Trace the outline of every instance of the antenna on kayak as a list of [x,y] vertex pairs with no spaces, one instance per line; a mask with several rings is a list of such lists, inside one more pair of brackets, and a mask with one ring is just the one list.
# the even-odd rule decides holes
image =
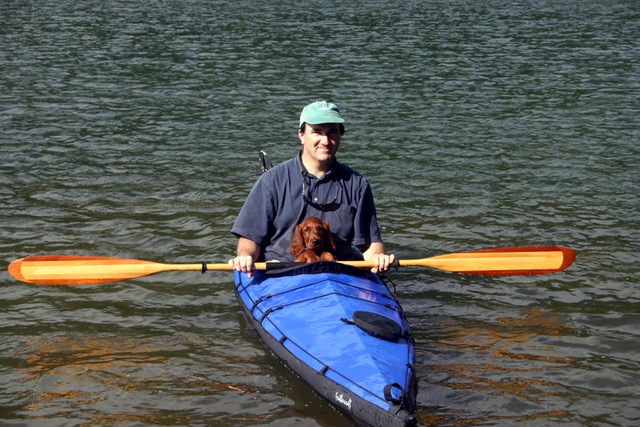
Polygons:
[[256,174],[257,175],[261,175],[271,168],[273,167],[272,163],[268,157],[267,153],[264,151],[260,151],[259,154],[260,167]]

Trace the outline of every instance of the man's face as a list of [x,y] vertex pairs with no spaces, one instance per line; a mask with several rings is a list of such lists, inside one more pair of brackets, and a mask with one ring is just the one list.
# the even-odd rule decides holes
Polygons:
[[299,135],[301,143],[303,147],[303,153],[320,162],[329,160],[333,158],[337,152],[341,141],[340,125],[336,123],[329,123],[327,124],[316,124],[314,125],[306,124],[304,132],[299,129]]

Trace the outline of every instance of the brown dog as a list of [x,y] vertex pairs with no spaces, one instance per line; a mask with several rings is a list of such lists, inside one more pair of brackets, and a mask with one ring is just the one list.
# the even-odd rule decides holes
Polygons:
[[309,263],[319,261],[335,261],[333,254],[336,249],[328,223],[324,222],[317,217],[313,216],[306,219],[296,226],[291,243],[290,252],[294,257],[294,262],[302,262]]

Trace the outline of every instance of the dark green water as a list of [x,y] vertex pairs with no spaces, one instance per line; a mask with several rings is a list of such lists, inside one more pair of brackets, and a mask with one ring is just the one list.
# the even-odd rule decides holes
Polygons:
[[553,275],[505,278],[458,275],[418,268],[391,273],[417,341],[418,417],[423,425],[544,426],[636,426],[640,421],[640,282],[639,278],[640,8],[637,1],[398,1],[310,2],[207,1],[97,2],[3,0],[0,4],[0,352],[0,424],[8,426],[343,426],[347,423],[267,353],[241,318],[229,273],[168,273],[120,283],[83,287],[34,286],[17,283],[5,270],[9,262],[22,257],[49,253],[125,257],[166,262],[227,261],[236,243],[228,231],[254,179],[259,149],[267,151],[276,164],[296,154],[298,113],[307,102],[326,98],[338,103],[349,122],[339,158],[364,173],[373,185],[387,247],[401,257],[414,258],[489,247],[559,244],[574,248],[579,258],[567,271]]

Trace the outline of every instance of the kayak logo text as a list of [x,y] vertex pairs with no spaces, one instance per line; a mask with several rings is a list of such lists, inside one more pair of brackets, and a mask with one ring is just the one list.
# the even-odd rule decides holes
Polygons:
[[345,406],[350,410],[351,410],[352,401],[351,397],[348,401],[344,398],[344,394],[338,394],[338,392],[335,393],[335,401]]

